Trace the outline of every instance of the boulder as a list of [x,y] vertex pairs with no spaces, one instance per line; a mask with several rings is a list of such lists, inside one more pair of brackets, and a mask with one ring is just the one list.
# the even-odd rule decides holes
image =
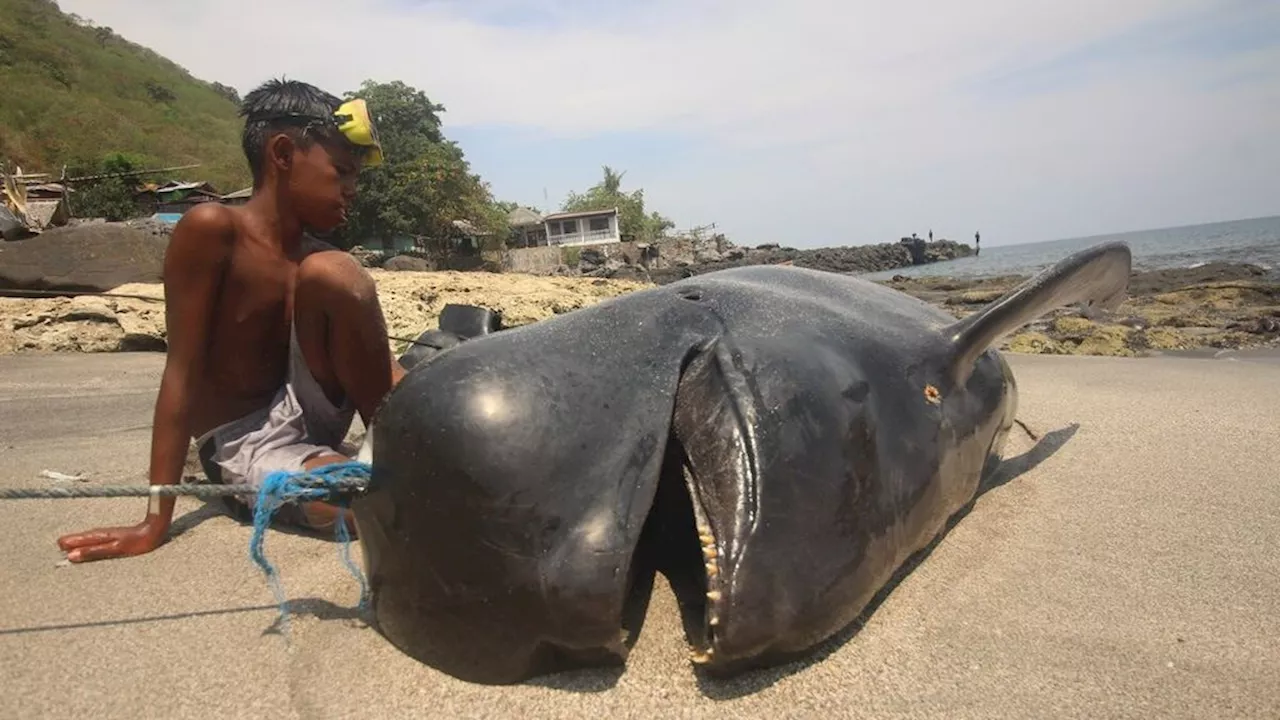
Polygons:
[[159,283],[163,281],[163,264],[168,242],[165,236],[119,223],[97,223],[57,228],[21,241],[0,243],[0,289],[39,290],[71,290],[101,292],[130,283]]
[[578,268],[580,273],[586,275],[591,275],[607,265],[609,261],[605,254],[598,249],[590,248],[585,248],[580,251],[578,259]]
[[613,279],[632,280],[646,282],[651,282],[650,276],[647,270],[640,266],[627,264],[610,272],[607,277]]
[[390,271],[405,271],[409,272],[420,271],[429,271],[433,270],[432,263],[424,258],[407,255],[396,255],[386,260],[382,265],[383,269]]

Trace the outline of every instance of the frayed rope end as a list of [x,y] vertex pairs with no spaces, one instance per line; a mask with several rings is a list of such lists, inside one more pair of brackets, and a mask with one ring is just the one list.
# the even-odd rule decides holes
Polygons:
[[[281,632],[288,632],[287,601],[275,567],[265,556],[263,549],[265,534],[275,514],[282,505],[288,502],[327,500],[339,489],[348,489],[352,479],[368,480],[373,472],[370,464],[354,461],[325,466],[316,470],[298,472],[278,471],[266,476],[259,491],[254,511],[254,528],[250,545],[250,557],[266,575],[280,609]],[[368,586],[365,578],[352,559],[350,552],[350,535],[347,528],[346,515],[349,510],[344,507],[337,517],[335,537],[340,546],[340,557],[361,588],[359,608],[363,613],[368,603]]]

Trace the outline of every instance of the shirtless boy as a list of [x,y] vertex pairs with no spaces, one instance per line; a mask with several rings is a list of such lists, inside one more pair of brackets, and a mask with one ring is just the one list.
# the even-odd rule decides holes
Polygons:
[[[270,81],[245,96],[243,146],[254,180],[252,199],[239,208],[210,202],[190,209],[175,227],[165,258],[164,275],[168,352],[154,412],[150,464],[150,484],[169,485],[180,481],[191,440],[195,439],[206,474],[215,482],[259,484],[271,471],[312,469],[350,459],[337,451],[356,411],[368,425],[378,404],[405,373],[390,350],[384,319],[371,276],[348,254],[303,235],[306,230],[326,232],[345,222],[362,165],[381,162],[381,149],[367,144],[369,137],[337,124],[351,117],[339,114],[340,99],[296,81]],[[152,498],[145,519],[137,526],[106,528],[61,537],[58,542],[72,563],[144,554],[163,544],[171,524],[175,498]],[[294,506],[290,521],[318,530],[334,527],[339,509],[318,501]]]

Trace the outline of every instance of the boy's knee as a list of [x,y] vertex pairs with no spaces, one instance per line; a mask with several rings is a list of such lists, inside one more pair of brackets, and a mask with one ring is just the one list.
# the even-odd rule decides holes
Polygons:
[[296,294],[298,305],[324,304],[327,311],[364,307],[369,308],[376,307],[378,298],[376,285],[367,271],[352,256],[342,252],[319,252],[305,257],[299,265]]
[[351,512],[340,507],[319,501],[300,503],[298,509],[299,520],[297,524],[309,530],[317,532],[330,533],[334,531],[340,519],[348,525],[348,532],[354,540],[356,533]]

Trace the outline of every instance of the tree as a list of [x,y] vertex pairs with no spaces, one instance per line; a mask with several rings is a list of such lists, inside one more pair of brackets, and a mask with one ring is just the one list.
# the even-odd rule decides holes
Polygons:
[[[135,175],[129,175],[122,177],[110,177],[87,181],[77,186],[71,198],[75,215],[81,217],[102,217],[109,221],[121,221],[139,216],[141,212],[135,200],[136,187],[145,178]],[[117,152],[108,154],[99,161],[78,163],[68,168],[68,175],[73,176],[99,175],[117,173],[131,173],[146,167],[146,159],[134,154]]]
[[616,207],[619,213],[620,232],[623,236],[642,241],[651,241],[665,236],[666,231],[674,227],[674,222],[654,211],[646,215],[643,189],[638,189],[630,193],[621,192],[621,180],[626,171],[619,173],[604,165],[602,181],[581,194],[572,191],[562,207],[564,212],[574,212],[612,209]]
[[494,201],[489,186],[473,173],[460,147],[443,136],[439,115],[445,107],[430,101],[425,93],[400,81],[385,83],[365,81],[358,91],[348,93],[346,99],[365,98],[376,123],[384,154],[384,164],[363,173],[358,194],[342,234],[349,242],[392,238],[398,236],[426,236],[440,250],[447,250],[450,241],[461,234],[453,221],[467,221],[496,246],[504,242],[509,231],[505,214]]

